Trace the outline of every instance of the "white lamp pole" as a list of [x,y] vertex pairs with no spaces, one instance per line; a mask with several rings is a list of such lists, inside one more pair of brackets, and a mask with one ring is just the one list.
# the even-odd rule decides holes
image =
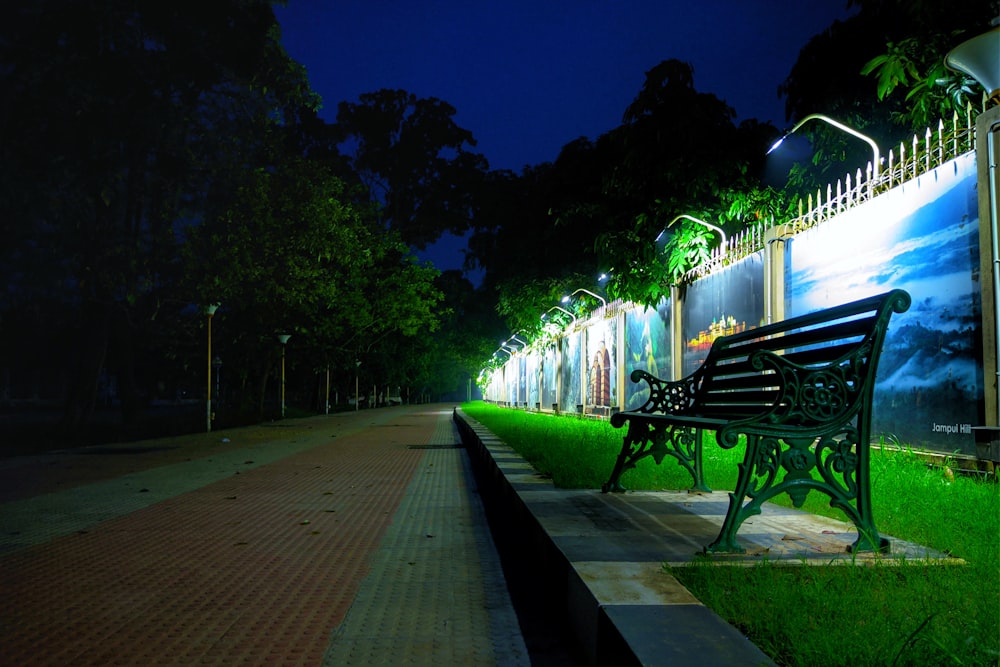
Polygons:
[[775,142],[767,152],[770,153],[777,149],[785,139],[796,131],[807,122],[813,120],[821,120],[869,144],[873,151],[873,180],[878,180],[880,172],[880,150],[876,142],[870,137],[842,123],[822,114],[810,114],[801,119],[795,126]]
[[562,298],[562,303],[568,303],[572,296],[578,293],[582,292],[587,294],[595,298],[601,302],[602,306],[607,306],[607,302],[604,298],[597,294],[584,288],[581,288],[574,291],[571,295],[567,295]]
[[290,338],[290,334],[281,334],[276,337],[282,347],[281,356],[281,379],[280,390],[281,418],[283,419],[286,413],[285,392],[285,356],[286,344]]
[[207,381],[206,404],[206,428],[207,432],[211,432],[212,426],[212,406],[211,408],[212,397],[212,319],[220,304],[211,304],[204,307],[207,318]]
[[667,229],[679,220],[684,219],[694,222],[719,233],[721,238],[720,249],[720,254],[725,256],[727,247],[727,238],[725,232],[719,227],[715,225],[687,214],[680,214],[670,221],[662,231],[658,235],[655,240],[657,243]]

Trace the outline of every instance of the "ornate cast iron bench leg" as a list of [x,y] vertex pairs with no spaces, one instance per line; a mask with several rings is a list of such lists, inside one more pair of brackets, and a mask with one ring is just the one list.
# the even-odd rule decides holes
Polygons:
[[702,430],[691,427],[674,427],[662,422],[633,417],[628,419],[628,428],[623,440],[623,445],[608,481],[602,487],[602,492],[621,492],[626,490],[620,483],[620,477],[626,471],[635,467],[638,461],[648,456],[652,456],[656,464],[660,464],[665,456],[672,456],[693,478],[692,488],[699,491],[712,492],[705,482],[702,455]]
[[[830,505],[843,510],[857,528],[859,537],[848,551],[889,551],[889,541],[880,536],[875,527],[871,511],[867,447],[857,447],[861,454],[855,455],[855,440],[850,431],[842,438],[799,439],[748,435],[744,460],[740,465],[736,489],[730,495],[730,505],[719,535],[704,551],[711,553],[742,553],[746,550],[736,542],[736,535],[744,520],[760,513],[762,503],[781,493],[788,493],[795,507],[801,507],[809,491],[816,490],[830,496]],[[819,480],[812,473],[818,471]]]

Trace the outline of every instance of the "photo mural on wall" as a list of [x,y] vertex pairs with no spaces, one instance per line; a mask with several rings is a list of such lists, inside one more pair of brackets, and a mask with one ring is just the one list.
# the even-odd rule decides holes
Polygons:
[[586,384],[587,400],[585,404],[585,412],[590,414],[609,415],[612,406],[617,406],[617,317],[594,322],[587,330],[587,353]]
[[578,411],[577,405],[582,405],[581,386],[581,371],[580,354],[582,333],[575,331],[562,339],[562,354],[560,410],[563,412],[574,413]]
[[518,405],[525,405],[527,402],[527,382],[526,380],[527,356],[519,355],[515,358],[517,370],[517,392],[516,401]]
[[539,358],[537,353],[532,352],[528,354],[525,362],[526,366],[525,376],[526,382],[526,395],[525,400],[528,407],[533,408],[539,406],[539,389],[540,371]]
[[686,376],[693,372],[704,362],[714,340],[721,336],[737,333],[760,326],[764,319],[764,279],[763,252],[759,251],[740,260],[687,286],[682,308],[681,330],[683,339],[682,354],[682,375]]
[[656,308],[637,307],[625,313],[625,383],[624,394],[626,410],[636,409],[645,403],[649,396],[649,386],[646,382],[634,383],[630,380],[630,375],[633,370],[639,369],[644,370],[656,377],[670,380],[672,356],[670,340],[671,318],[671,301],[665,297]]
[[905,444],[943,451],[975,454],[975,443],[970,427],[982,423],[982,337],[979,277],[979,229],[975,155],[968,154],[839,216],[831,223],[823,224],[796,236],[786,247],[786,317],[796,316],[899,288],[909,291],[913,303],[907,312],[892,317],[879,365],[874,399],[873,432]]
[[558,369],[557,362],[557,346],[554,344],[546,347],[543,357],[541,378],[542,386],[541,407],[546,410],[551,409],[557,403],[557,373]]

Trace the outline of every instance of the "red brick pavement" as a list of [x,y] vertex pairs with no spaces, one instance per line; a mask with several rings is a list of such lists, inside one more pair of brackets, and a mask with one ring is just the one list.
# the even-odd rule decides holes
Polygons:
[[313,449],[209,485],[73,535],[0,558],[0,664],[5,666],[54,665],[319,665],[333,630],[342,621],[423,452],[406,445],[426,443],[440,414],[432,418],[386,424],[333,439],[325,428],[313,435],[329,440]]

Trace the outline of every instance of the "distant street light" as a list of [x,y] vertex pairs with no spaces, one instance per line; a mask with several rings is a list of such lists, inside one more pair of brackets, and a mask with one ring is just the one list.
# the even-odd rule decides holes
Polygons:
[[505,342],[515,341],[519,343],[524,347],[525,347],[529,344],[517,336],[517,334],[512,334]]
[[207,381],[206,404],[206,428],[207,432],[211,432],[212,424],[212,406],[211,408],[212,395],[212,319],[220,304],[211,304],[204,307],[207,318]]
[[785,139],[796,131],[806,123],[811,120],[821,120],[843,131],[864,141],[870,145],[873,151],[873,180],[877,180],[880,173],[880,151],[876,142],[870,137],[854,129],[827,116],[820,114],[810,114],[801,119],[795,126],[775,142],[767,152],[769,154],[777,149]]
[[557,305],[550,308],[544,313],[541,315],[541,319],[546,319],[548,314],[549,313],[554,310],[557,310],[564,313],[568,315],[572,318],[571,325],[577,321],[577,317],[573,313],[568,310]]
[[276,337],[282,347],[281,350],[281,375],[280,392],[281,414],[281,419],[285,418],[286,411],[285,394],[285,356],[286,344],[290,338],[290,334],[281,334]]
[[723,257],[726,253],[727,245],[727,238],[725,233],[720,227],[686,214],[680,214],[670,221],[662,231],[658,235],[654,241],[659,242],[661,238],[667,229],[679,220],[684,219],[694,222],[719,233],[721,238],[720,253]]
[[567,295],[562,297],[562,303],[568,303],[573,295],[582,292],[587,294],[597,299],[601,302],[602,306],[606,307],[607,303],[606,299],[595,293],[583,288],[581,288],[574,291],[571,295]]

